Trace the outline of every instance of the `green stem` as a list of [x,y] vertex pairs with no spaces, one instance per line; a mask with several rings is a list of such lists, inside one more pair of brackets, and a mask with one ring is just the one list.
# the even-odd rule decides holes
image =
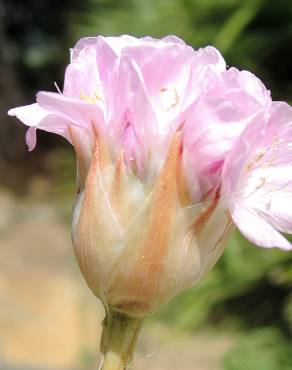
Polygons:
[[136,341],[142,325],[142,319],[133,318],[117,312],[110,312],[106,317],[103,323],[103,327],[101,341],[101,352],[104,356],[103,363],[101,370],[123,370],[130,367],[133,358]]

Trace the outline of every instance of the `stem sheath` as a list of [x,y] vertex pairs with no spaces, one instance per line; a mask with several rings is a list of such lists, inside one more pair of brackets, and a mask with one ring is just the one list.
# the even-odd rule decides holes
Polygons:
[[101,370],[124,370],[129,368],[133,359],[134,352],[136,341],[142,325],[142,319],[133,318],[121,313],[111,311],[107,315],[103,323],[103,327],[101,341],[101,352],[103,355],[103,362]]

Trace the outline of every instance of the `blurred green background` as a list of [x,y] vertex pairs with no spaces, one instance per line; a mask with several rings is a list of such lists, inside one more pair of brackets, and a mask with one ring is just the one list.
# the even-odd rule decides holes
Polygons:
[[[17,338],[19,331],[19,312],[12,318],[9,303],[15,308],[19,298],[11,298],[13,294],[18,295],[11,287],[12,275],[16,286],[20,276],[14,273],[22,267],[25,277],[30,269],[32,281],[37,279],[38,268],[33,265],[49,266],[48,275],[59,264],[60,256],[51,252],[52,266],[47,261],[43,238],[54,238],[59,229],[52,219],[64,224],[69,231],[70,208],[73,196],[75,164],[72,149],[62,139],[39,132],[37,149],[28,155],[24,143],[25,128],[14,119],[6,117],[8,108],[33,102],[37,90],[55,90],[54,80],[61,88],[65,67],[69,59],[69,50],[81,36],[130,34],[136,36],[151,35],[157,38],[174,33],[196,48],[210,44],[219,48],[229,65],[251,71],[261,78],[271,91],[274,100],[292,101],[292,0],[79,0],[0,0],[0,213],[0,241],[2,261],[1,270],[7,275],[0,282],[0,336],[0,359],[0,369],[10,369],[10,363],[18,364],[20,370],[43,369],[47,365],[41,356],[31,365],[33,361],[15,349],[15,339],[11,339],[11,349],[7,344],[12,325],[8,320],[13,321]],[[168,327],[174,348],[189,348],[188,362],[173,369],[223,370],[287,370],[292,368],[292,254],[271,250],[262,250],[252,245],[235,232],[228,244],[223,257],[206,279],[193,289],[174,299],[151,318],[148,330],[151,344],[158,337],[155,327]],[[82,344],[78,344],[80,352],[72,366],[76,368],[94,369],[95,353]],[[206,344],[200,347],[203,357],[217,357],[211,365],[196,363],[196,342],[191,342],[196,336]],[[151,359],[136,369],[150,368],[156,370],[172,369],[170,365],[166,365],[167,357],[151,365]],[[219,351],[220,355],[213,355],[211,341],[220,338],[227,342]],[[36,236],[35,230],[43,219],[42,226],[49,224],[52,230]],[[65,369],[72,365],[61,361],[52,369]],[[83,311],[86,304],[81,298],[78,312]],[[30,222],[36,225],[32,232],[26,224]],[[14,265],[18,255],[22,260],[19,265]],[[31,240],[37,243],[36,250],[32,249]],[[64,260],[72,252],[65,249]],[[19,232],[20,223],[28,228]],[[69,246],[69,237],[65,236],[65,244]],[[21,235],[22,240],[15,240],[15,235]],[[80,279],[76,268],[73,275]],[[87,313],[81,319],[82,327]],[[23,341],[29,335],[26,329]],[[68,263],[75,263],[72,256]],[[87,288],[80,286],[81,292]]]

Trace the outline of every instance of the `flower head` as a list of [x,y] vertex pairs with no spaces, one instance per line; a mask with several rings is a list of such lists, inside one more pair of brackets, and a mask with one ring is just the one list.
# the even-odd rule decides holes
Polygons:
[[16,116],[29,127],[26,138],[29,149],[33,149],[36,143],[36,130],[41,129],[61,135],[74,145],[78,162],[78,188],[73,217],[73,241],[78,262],[89,286],[105,305],[117,311],[140,317],[145,315],[181,291],[193,285],[209,271],[223,252],[224,243],[234,223],[248,239],[261,246],[291,249],[290,244],[279,232],[292,232],[290,205],[292,172],[290,164],[292,112],[287,104],[273,102],[268,91],[257,77],[248,72],[226,67],[224,59],[216,49],[210,46],[195,50],[176,37],[170,36],[159,40],[148,37],[138,39],[129,36],[113,37],[98,37],[82,38],[71,52],[71,61],[66,70],[63,93],[38,92],[36,104],[10,110],[8,114]]

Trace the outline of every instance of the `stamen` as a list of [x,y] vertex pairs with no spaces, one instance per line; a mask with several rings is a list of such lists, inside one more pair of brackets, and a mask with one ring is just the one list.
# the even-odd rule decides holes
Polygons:
[[168,87],[162,87],[160,90],[162,101],[162,105],[165,110],[165,111],[169,111],[177,106],[179,102],[179,95],[175,86],[172,86]]
[[55,85],[56,89],[60,95],[63,95],[62,92],[57,84],[57,82],[54,82],[54,87]]
[[100,102],[101,98],[98,92],[96,91],[94,91],[93,96],[89,96],[85,94],[84,90],[81,90],[80,95],[80,99],[86,102],[92,104],[96,104],[99,100]]
[[256,187],[255,190],[258,190],[262,188],[266,183],[266,178],[262,177],[261,179],[260,177],[260,182],[259,183]]

